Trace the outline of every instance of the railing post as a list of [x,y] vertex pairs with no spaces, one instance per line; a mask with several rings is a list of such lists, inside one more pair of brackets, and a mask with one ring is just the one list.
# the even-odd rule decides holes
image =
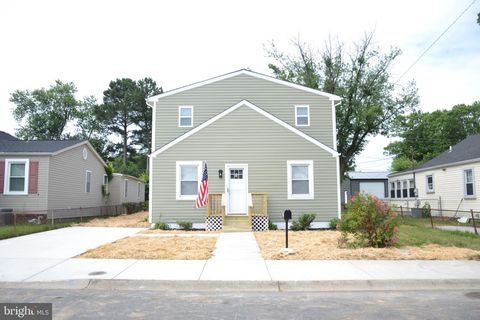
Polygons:
[[474,230],[476,235],[478,235],[477,227],[476,226],[475,219],[473,211],[473,209],[470,210],[473,224]]
[[404,218],[403,211],[403,207],[401,206],[400,205],[402,220]]

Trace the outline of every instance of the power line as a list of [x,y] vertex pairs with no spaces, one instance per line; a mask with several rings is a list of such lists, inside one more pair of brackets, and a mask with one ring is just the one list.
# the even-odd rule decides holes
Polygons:
[[466,9],[462,11],[458,17],[440,34],[426,49],[406,70],[406,71],[402,73],[400,77],[398,78],[394,84],[395,85],[411,70],[426,53],[439,41],[454,24],[470,9],[477,0],[473,0],[466,8]]

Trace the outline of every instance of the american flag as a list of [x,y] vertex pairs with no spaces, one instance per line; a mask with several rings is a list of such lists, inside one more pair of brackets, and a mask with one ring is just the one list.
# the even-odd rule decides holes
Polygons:
[[195,202],[195,208],[200,208],[207,204],[208,202],[208,174],[207,165],[205,162],[205,165],[201,182],[196,201]]

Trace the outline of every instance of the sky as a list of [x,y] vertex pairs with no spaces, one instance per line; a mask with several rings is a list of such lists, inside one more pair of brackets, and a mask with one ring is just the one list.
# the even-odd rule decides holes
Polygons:
[[[321,50],[329,36],[336,37],[347,44],[357,41],[366,32],[375,30],[375,43],[385,50],[397,46],[403,52],[392,68],[392,79],[397,80],[443,31],[471,4],[473,0],[423,0],[384,1],[363,0],[309,1],[305,0],[285,1],[250,0],[234,1],[157,1],[41,0],[1,0],[0,6],[0,130],[13,134],[17,124],[11,115],[14,105],[9,102],[10,94],[17,89],[32,90],[52,85],[56,79],[75,83],[78,89],[78,97],[93,95],[101,102],[103,92],[111,80],[126,77],[136,79],[150,77],[167,90],[244,68],[270,75],[268,63],[272,62],[264,50],[272,40],[281,51],[292,52],[291,41],[298,38],[315,50]],[[480,26],[476,22],[480,4],[477,0],[470,8],[432,47],[399,82],[400,86],[415,79],[419,92],[421,110],[428,111],[450,108],[459,103],[469,104],[480,99]],[[391,139],[380,136],[370,138],[368,145],[356,161],[357,170],[368,171],[389,170],[391,161],[382,151]]]

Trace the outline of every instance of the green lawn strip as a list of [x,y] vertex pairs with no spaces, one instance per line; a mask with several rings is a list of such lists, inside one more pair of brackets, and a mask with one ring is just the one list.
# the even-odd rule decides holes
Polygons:
[[[471,221],[468,223],[459,223],[456,219],[450,218],[443,218],[435,217],[434,216],[433,221],[434,226],[473,226],[473,222]],[[431,227],[431,225],[430,218],[416,218],[406,217],[404,218],[403,219],[403,224],[419,226],[426,227]],[[477,227],[480,227],[480,220],[476,220]]]
[[11,225],[4,226],[0,226],[0,239],[5,239],[13,237],[25,235],[40,232],[57,229],[71,226],[73,222],[69,222],[55,223],[54,225],[50,224],[18,224],[16,228],[16,233],[13,226]]
[[402,224],[399,229],[399,235],[398,233],[399,240],[398,244],[401,246],[420,246],[430,244],[437,244],[443,246],[457,247],[464,248],[469,248],[475,250],[480,250],[480,236],[470,233],[458,231],[451,231],[432,229],[428,227],[406,224]]

